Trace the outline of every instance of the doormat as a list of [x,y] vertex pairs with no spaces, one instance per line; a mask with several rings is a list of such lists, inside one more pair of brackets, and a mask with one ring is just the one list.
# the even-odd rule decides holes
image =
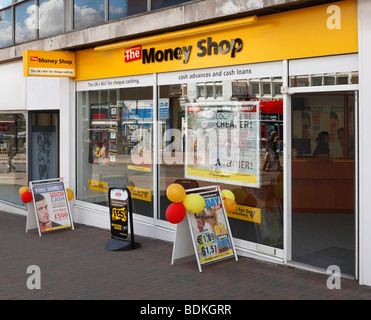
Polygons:
[[340,269],[341,273],[344,274],[354,276],[355,272],[355,251],[333,246],[323,249],[307,254],[294,258],[294,261],[300,262],[306,264],[317,267],[327,269],[331,265],[337,265]]

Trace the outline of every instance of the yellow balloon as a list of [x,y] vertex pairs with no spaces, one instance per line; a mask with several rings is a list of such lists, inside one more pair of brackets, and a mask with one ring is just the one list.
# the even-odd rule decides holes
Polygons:
[[227,199],[230,199],[234,201],[235,200],[235,196],[233,192],[229,190],[225,189],[226,190],[222,190],[222,196]]
[[203,197],[201,195],[197,194],[189,194],[188,196],[187,194],[183,201],[183,204],[188,212],[194,213],[198,213],[202,211],[205,207],[205,201]]
[[67,196],[69,201],[71,201],[73,199],[74,195],[74,193],[71,189],[67,188],[66,187]]
[[186,196],[186,192],[183,186],[179,184],[174,183],[174,184],[169,185],[166,191],[166,194],[169,200],[173,202],[182,202]]
[[226,211],[232,213],[236,211],[237,209],[237,205],[235,201],[231,199],[226,198],[224,201],[224,204]]
[[24,186],[20,188],[19,191],[19,195],[21,196],[25,191],[29,191],[29,187],[25,186]]

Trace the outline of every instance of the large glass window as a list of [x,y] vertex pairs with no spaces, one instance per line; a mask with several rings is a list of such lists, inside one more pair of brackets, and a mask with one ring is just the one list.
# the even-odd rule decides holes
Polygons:
[[26,169],[27,164],[26,157],[26,120],[24,115],[20,113],[12,114],[0,114],[0,200],[10,202],[19,205],[23,205],[18,193],[20,187],[28,185]]
[[105,22],[105,0],[74,0],[74,29],[80,29],[87,28],[101,24]]
[[[166,210],[170,203],[166,196],[166,189],[172,183],[180,183],[186,188],[191,188],[217,185],[234,193],[238,207],[237,211],[228,215],[233,237],[239,239],[280,249],[283,248],[283,152],[282,144],[283,136],[283,102],[281,93],[282,77],[262,78],[227,80],[212,82],[193,82],[160,86],[159,95],[159,106],[166,106],[163,110],[159,109],[161,148],[160,181],[160,206],[159,219],[166,220]],[[206,228],[209,222],[207,215],[201,215],[201,219],[206,219],[198,224]]]
[[12,43],[12,25],[11,12],[11,8],[0,11],[0,48],[6,47],[11,45]]
[[63,33],[64,29],[64,0],[39,0],[39,37],[41,38],[58,34]]
[[77,192],[76,199],[104,206],[108,206],[108,188],[113,187],[130,187],[134,204],[134,212],[153,218],[153,150],[152,146],[153,126],[153,86],[146,87],[133,87],[107,90],[85,91],[78,92],[77,149]]
[[21,3],[15,7],[15,43],[20,43],[36,39],[37,17],[37,13],[38,11],[35,4],[35,1],[27,1],[22,3]]
[[109,19],[110,21],[120,19],[129,16],[137,14],[146,12],[147,10],[147,0],[109,0]]
[[190,1],[174,0],[152,0],[151,2],[151,6],[152,10],[159,9],[175,5],[177,5]]

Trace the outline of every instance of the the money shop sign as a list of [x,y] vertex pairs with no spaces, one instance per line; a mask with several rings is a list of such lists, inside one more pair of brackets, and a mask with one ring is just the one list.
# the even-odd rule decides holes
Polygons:
[[42,76],[67,77],[75,77],[75,53],[69,52],[46,51],[24,50],[23,55],[23,60],[24,76]]

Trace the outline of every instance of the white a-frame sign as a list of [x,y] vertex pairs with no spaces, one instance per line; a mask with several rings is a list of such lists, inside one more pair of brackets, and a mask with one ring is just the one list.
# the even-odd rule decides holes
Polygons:
[[222,200],[221,189],[217,186],[185,190],[187,194],[192,193],[198,193],[205,199],[205,208],[200,212],[195,214],[187,211],[186,216],[176,227],[171,264],[174,264],[175,260],[195,254],[198,265],[199,271],[202,272],[201,266],[207,264],[233,257],[238,260],[224,204]]

